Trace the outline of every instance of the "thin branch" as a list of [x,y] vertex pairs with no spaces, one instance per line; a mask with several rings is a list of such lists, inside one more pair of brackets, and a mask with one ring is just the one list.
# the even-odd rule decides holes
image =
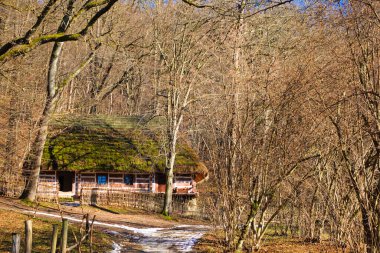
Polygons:
[[286,1],[281,1],[274,4],[266,7],[262,9],[256,11],[252,13],[247,15],[244,15],[240,18],[244,18],[243,19],[251,17],[260,13],[265,12],[267,11],[275,8],[286,4],[289,3],[293,2],[293,0],[284,0]]
[[19,44],[23,44],[28,42],[30,38],[40,26],[50,11],[52,6],[55,4],[57,0],[50,0],[45,6],[38,17],[36,23],[27,31],[23,37],[15,39],[5,44],[0,47],[0,56],[1,56],[11,49],[14,46]]
[[211,8],[214,6],[209,5],[196,3],[195,1],[191,0],[183,0],[181,1],[191,6],[198,8],[203,8],[207,7]]
[[62,89],[79,74],[92,60],[94,58],[96,51],[100,48],[101,44],[100,44],[95,47],[95,48],[85,60],[85,61],[80,64],[77,69],[70,73],[68,77],[63,80],[58,86],[58,89]]
[[12,57],[16,57],[24,54],[32,50],[38,46],[48,43],[53,42],[57,42],[76,41],[87,35],[88,31],[100,17],[110,10],[110,8],[119,0],[109,0],[107,1],[101,1],[101,3],[109,2],[108,4],[98,11],[90,20],[84,28],[80,31],[76,33],[68,34],[63,33],[59,33],[44,35],[38,37],[27,41],[23,40],[17,41],[20,42],[16,44],[14,43],[9,46],[5,47],[8,43],[0,48],[0,62]]

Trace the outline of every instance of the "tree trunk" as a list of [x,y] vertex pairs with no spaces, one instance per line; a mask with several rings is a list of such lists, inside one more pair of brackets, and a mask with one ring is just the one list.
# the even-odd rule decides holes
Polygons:
[[[70,75],[70,79],[65,82],[58,85],[56,79],[58,71],[58,62],[62,52],[63,42],[58,42],[54,44],[51,55],[49,65],[47,87],[47,97],[42,115],[38,124],[38,133],[26,158],[23,164],[23,171],[26,178],[26,184],[23,192],[20,198],[32,201],[35,200],[39,177],[42,157],[47,136],[49,123],[51,116],[55,112],[56,103],[59,97],[58,92],[61,92],[63,87],[80,73],[83,69],[92,59],[94,54],[92,52],[87,59]],[[74,0],[69,1],[70,7],[74,2]],[[63,18],[64,22],[67,18]],[[57,87],[61,86],[61,90]]]
[[369,216],[367,211],[365,207],[364,208],[364,203],[359,203],[360,205],[361,212],[362,218],[362,222],[364,233],[364,241],[366,245],[366,253],[373,253],[377,252],[373,249],[374,245],[374,240],[373,240],[371,228],[369,220]]
[[44,148],[48,132],[48,127],[51,114],[53,110],[53,105],[54,101],[52,99],[48,99],[45,104],[45,108],[41,117],[38,124],[39,129],[36,137],[33,143],[30,151],[25,160],[23,164],[23,172],[26,177],[26,184],[22,194],[20,198],[29,200],[34,201],[36,197],[36,194],[38,183],[42,158]]
[[166,168],[166,188],[165,192],[164,205],[163,209],[162,214],[166,216],[170,215],[171,211],[172,202],[173,184],[173,177],[174,177],[172,168]]
[[58,97],[56,94],[57,90],[56,85],[56,79],[58,67],[58,61],[62,51],[63,43],[59,42],[54,44],[51,55],[49,65],[47,85],[47,97],[44,108],[43,113],[39,121],[38,126],[38,131],[37,135],[27,156],[23,164],[23,172],[26,177],[26,183],[22,194],[20,198],[25,199],[31,201],[35,201],[41,164],[42,157],[45,144],[48,132],[49,123],[51,116],[54,111],[55,103]]
[[12,95],[9,106],[9,111],[8,128],[6,140],[5,151],[4,167],[5,171],[3,172],[8,173],[5,175],[9,177],[13,174],[15,174],[16,160],[15,161],[16,151],[16,138],[17,134],[16,130],[17,116],[16,106],[17,100],[17,93],[16,95],[14,91],[12,91]]
[[90,107],[89,114],[93,115],[97,113],[97,105],[95,105],[97,104],[93,105]]
[[166,166],[165,170],[166,174],[166,185],[164,203],[162,214],[166,216],[170,215],[172,210],[172,201],[173,187],[174,167],[175,164],[176,150],[177,135],[175,132],[172,137],[169,141],[169,147],[170,149],[168,153],[169,166]]
[[[179,129],[182,122],[183,116],[182,112],[178,105],[179,95],[178,91],[172,86],[168,94],[167,103],[167,124],[168,150],[167,156],[166,169],[166,186],[164,204],[162,214],[166,216],[170,215],[172,206],[173,183],[175,159],[176,157],[176,147]],[[185,98],[185,102],[187,101]]]
[[255,217],[259,208],[259,204],[257,201],[253,201],[250,208],[250,213],[247,219],[240,236],[238,240],[237,247],[235,253],[237,253],[242,252],[243,246],[245,239],[250,231]]
[[74,91],[73,92],[74,86],[74,81],[72,81],[71,80],[69,89],[68,94],[67,110],[68,112],[72,112],[73,95]]

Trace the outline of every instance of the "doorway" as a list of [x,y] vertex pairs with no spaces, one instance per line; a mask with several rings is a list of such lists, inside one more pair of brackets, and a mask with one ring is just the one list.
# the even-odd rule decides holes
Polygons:
[[73,190],[73,184],[75,176],[75,173],[73,172],[68,172],[64,171],[66,172],[58,172],[57,174],[59,185],[59,191],[64,192],[72,192]]
[[157,173],[156,176],[156,182],[158,185],[157,191],[160,192],[165,192],[166,188],[166,175],[163,173]]

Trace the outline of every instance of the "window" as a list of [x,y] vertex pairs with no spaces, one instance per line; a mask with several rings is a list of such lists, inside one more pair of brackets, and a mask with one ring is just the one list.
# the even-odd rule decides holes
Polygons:
[[98,182],[97,183],[102,185],[103,184],[107,184],[107,176],[105,175],[98,175],[97,177],[98,181],[97,179]]
[[133,175],[125,175],[124,178],[124,183],[127,185],[133,185]]

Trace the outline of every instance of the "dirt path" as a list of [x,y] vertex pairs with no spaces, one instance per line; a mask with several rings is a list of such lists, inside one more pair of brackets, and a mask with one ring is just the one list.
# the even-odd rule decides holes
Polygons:
[[[174,225],[178,224],[178,222],[186,224],[194,224],[194,222],[190,220],[185,219],[177,221],[172,221],[163,219],[160,215],[141,211],[134,211],[130,214],[116,214],[102,210],[98,208],[93,207],[84,205],[85,206],[69,206],[61,205],[61,209],[62,213],[68,215],[76,217],[81,217],[88,212],[91,216],[96,215],[96,220],[107,222],[116,222],[126,225],[130,225],[136,227],[170,227]],[[12,210],[20,212],[31,211],[36,211],[49,213],[56,214],[60,214],[60,212],[56,206],[56,205],[51,204],[51,206],[38,206],[37,208],[33,208],[24,204],[20,201],[16,199],[0,197],[0,208],[5,209]]]
[[62,216],[72,222],[82,222],[83,214],[88,213],[92,216],[96,214],[96,219],[94,225],[112,236],[115,240],[112,253],[125,252],[189,252],[196,243],[209,228],[195,221],[183,219],[176,221],[170,220],[166,220],[160,215],[138,211],[134,210],[132,214],[117,214],[108,212],[101,209],[87,206],[62,206],[61,211],[51,207],[43,206],[38,206],[38,208],[34,208],[24,205],[18,200],[0,197],[0,209],[8,210],[39,217],[46,217],[54,219],[61,219]]

